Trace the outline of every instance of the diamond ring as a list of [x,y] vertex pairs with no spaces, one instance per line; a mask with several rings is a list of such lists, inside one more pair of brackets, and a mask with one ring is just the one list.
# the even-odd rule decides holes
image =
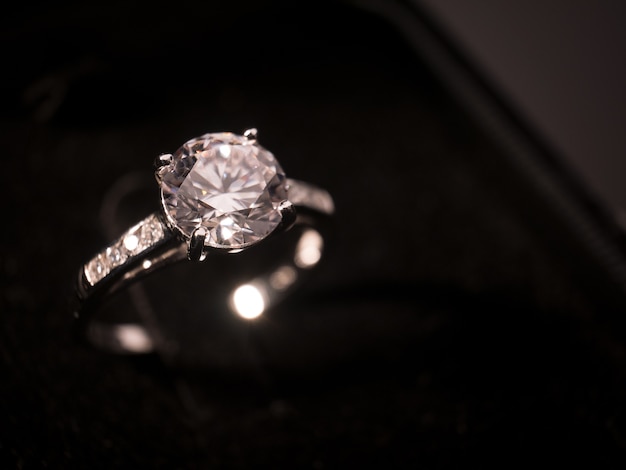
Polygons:
[[166,265],[185,260],[206,262],[213,254],[242,252],[294,226],[299,226],[299,238],[289,253],[275,255],[279,261],[262,274],[238,283],[231,291],[228,301],[229,308],[243,318],[256,318],[282,297],[304,271],[318,263],[323,247],[323,240],[316,223],[334,212],[333,200],[328,192],[308,183],[287,178],[273,154],[258,143],[256,129],[248,129],[241,135],[226,132],[206,134],[188,141],[172,154],[165,154],[157,157],[155,176],[160,187],[161,208],[132,227],[86,262],[80,269],[77,287],[77,306],[74,311],[81,335],[97,346],[119,353],[137,353],[150,352],[158,348],[154,336],[146,325],[103,321],[97,316],[101,306],[113,294],[126,288],[144,276]]

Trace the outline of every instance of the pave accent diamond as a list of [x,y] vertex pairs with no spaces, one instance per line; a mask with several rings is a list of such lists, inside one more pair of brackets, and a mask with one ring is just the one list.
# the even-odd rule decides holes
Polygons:
[[154,247],[158,244],[165,240],[166,229],[161,221],[154,213],[131,228],[103,251],[90,260],[84,267],[84,274],[91,287],[106,277],[111,271],[124,265],[130,259],[146,250]]
[[204,245],[220,248],[239,249],[260,241],[272,232],[282,220],[279,204],[287,199],[287,186],[284,172],[271,152],[258,145],[254,137],[246,137],[228,133],[214,133],[191,139],[173,154],[170,164],[158,170],[157,176],[161,184],[163,207],[172,225],[188,239],[199,226],[205,227],[209,232]]

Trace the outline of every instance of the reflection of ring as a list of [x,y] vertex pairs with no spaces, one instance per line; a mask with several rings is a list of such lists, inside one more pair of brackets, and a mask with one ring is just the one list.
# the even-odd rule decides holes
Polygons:
[[324,240],[314,226],[317,219],[333,212],[333,200],[327,192],[304,182],[288,179],[272,154],[257,143],[256,129],[248,129],[242,136],[229,133],[206,134],[188,141],[173,154],[165,154],[157,158],[155,175],[161,189],[162,210],[145,218],[92,258],[80,269],[77,290],[79,305],[75,313],[82,332],[92,343],[116,352],[149,352],[155,348],[151,335],[141,325],[106,323],[94,320],[94,314],[108,296],[158,268],[180,260],[203,261],[214,253],[238,253],[295,225],[304,226],[294,251],[265,274],[238,284],[229,297],[229,307],[243,318],[256,318],[279,299],[296,280],[302,271],[312,267],[320,260]]

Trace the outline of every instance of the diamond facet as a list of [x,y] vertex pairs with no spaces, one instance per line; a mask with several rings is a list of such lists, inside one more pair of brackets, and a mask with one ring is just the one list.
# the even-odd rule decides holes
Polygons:
[[281,221],[279,205],[288,198],[285,174],[272,153],[260,146],[256,140],[230,133],[204,134],[187,142],[174,153],[170,164],[159,171],[163,206],[170,221],[187,239],[200,226],[206,227],[209,233],[205,240],[205,245],[221,248],[237,249],[256,243],[271,233]]

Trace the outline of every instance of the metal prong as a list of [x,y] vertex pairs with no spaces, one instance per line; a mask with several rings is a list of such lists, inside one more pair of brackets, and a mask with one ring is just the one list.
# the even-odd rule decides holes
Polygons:
[[173,157],[172,154],[161,154],[154,160],[155,174],[156,181],[160,183],[162,180],[163,173],[166,171],[171,162]]
[[297,215],[295,206],[289,201],[285,200],[279,204],[278,209],[282,217],[281,226],[283,230],[287,230],[291,228],[295,224]]
[[172,154],[161,154],[156,158],[154,163],[155,169],[158,169],[171,163],[173,157]]
[[195,229],[192,234],[189,243],[187,255],[188,259],[192,261],[203,261],[206,257],[206,248],[204,244],[205,239],[208,235],[208,230],[202,226]]
[[243,134],[245,138],[249,141],[255,141],[257,140],[258,132],[256,128],[251,128],[246,130],[245,130]]

